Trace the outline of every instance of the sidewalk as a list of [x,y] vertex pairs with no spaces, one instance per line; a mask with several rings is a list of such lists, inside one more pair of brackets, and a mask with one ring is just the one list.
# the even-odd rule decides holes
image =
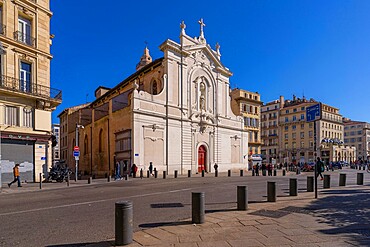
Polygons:
[[[278,246],[331,246],[335,247],[348,246],[370,246],[370,186],[351,186],[320,190],[319,199],[314,199],[314,193],[303,192],[294,197],[278,197],[276,203],[250,203],[247,211],[238,211],[232,209],[216,212],[206,212],[205,223],[200,225],[191,224],[191,219],[182,222],[166,223],[159,223],[157,227],[147,229],[134,233],[134,242],[127,246],[134,247],[150,246],[155,247],[222,247]],[[114,239],[108,242],[92,243],[88,246],[114,246]]]

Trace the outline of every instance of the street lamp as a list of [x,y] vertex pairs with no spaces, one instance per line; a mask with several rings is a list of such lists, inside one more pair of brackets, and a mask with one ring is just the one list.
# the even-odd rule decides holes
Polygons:
[[[75,138],[75,146],[79,146],[79,128],[84,129],[84,126],[82,125],[80,125],[76,123]],[[78,172],[78,165],[79,157],[78,159],[76,155],[75,160],[75,182],[77,182]]]

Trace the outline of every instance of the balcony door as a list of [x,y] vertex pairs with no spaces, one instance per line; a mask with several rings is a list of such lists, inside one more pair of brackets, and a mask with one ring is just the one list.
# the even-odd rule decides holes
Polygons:
[[27,92],[31,92],[31,64],[23,62],[21,62],[20,75],[20,91]]
[[29,45],[33,45],[31,43],[31,21],[27,19],[20,17],[19,16],[18,23],[18,41],[25,43]]

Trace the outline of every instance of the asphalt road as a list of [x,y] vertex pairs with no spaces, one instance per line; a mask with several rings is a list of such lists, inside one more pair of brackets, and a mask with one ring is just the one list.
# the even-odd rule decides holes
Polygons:
[[[191,218],[191,192],[205,192],[206,210],[223,210],[236,207],[236,186],[241,185],[248,185],[248,202],[253,203],[266,201],[266,181],[277,181],[277,196],[288,196],[289,182],[289,177],[254,177],[248,176],[240,177],[235,174],[231,177],[222,176],[215,178],[212,173],[203,178],[199,176],[190,178],[181,177],[176,179],[170,178],[165,179],[159,178],[142,179],[138,178],[127,181],[122,181],[84,186],[35,191],[26,193],[0,194],[0,246],[49,246],[74,245],[81,246],[85,243],[98,242],[114,238],[114,214],[115,202],[128,200],[133,202],[134,220],[134,230],[160,225],[184,219]],[[299,192],[304,192],[306,188],[306,178],[303,174],[298,176]],[[355,183],[355,170],[345,170],[350,173],[347,177],[347,184]],[[337,186],[338,172],[332,172],[332,186]]]

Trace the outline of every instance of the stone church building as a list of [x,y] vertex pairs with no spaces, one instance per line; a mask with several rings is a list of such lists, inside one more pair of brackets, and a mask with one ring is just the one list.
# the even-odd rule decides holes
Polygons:
[[[202,171],[213,172],[216,163],[220,172],[230,169],[247,169],[248,138],[244,128],[243,118],[232,113],[229,78],[233,73],[220,62],[220,47],[217,43],[214,50],[206,41],[203,30],[204,24],[201,18],[199,37],[192,38],[186,34],[184,21],[180,26],[180,43],[168,39],[159,46],[164,56],[153,61],[146,47],[135,72],[113,88],[99,87],[95,92],[96,100],[88,105],[66,109],[60,114],[61,134],[61,151],[62,159],[66,160],[70,167],[74,167],[73,148],[77,129],[81,155],[79,159],[79,169],[81,173],[100,176],[109,172],[113,174],[115,162],[120,162],[128,167],[134,164],[146,171],[151,161],[157,170],[171,173],[175,170],[184,175],[189,169],[194,173]],[[76,129],[76,124],[83,125],[84,128]]]

